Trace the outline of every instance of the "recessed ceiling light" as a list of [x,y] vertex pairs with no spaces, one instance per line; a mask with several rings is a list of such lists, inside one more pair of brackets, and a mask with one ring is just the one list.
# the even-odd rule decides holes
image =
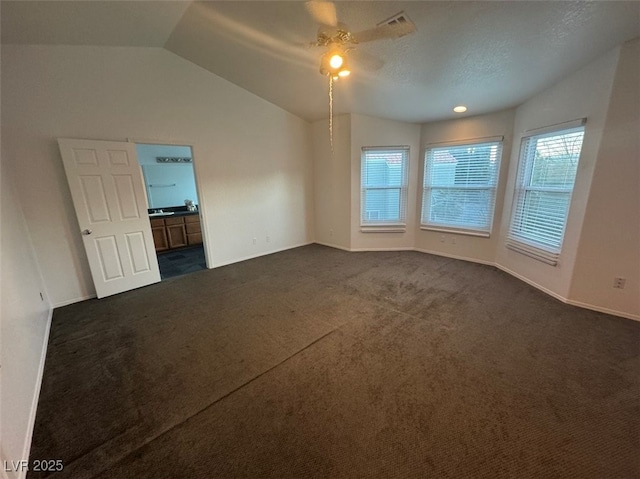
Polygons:
[[453,111],[458,113],[462,113],[467,111],[467,107],[462,105],[460,105],[453,108]]

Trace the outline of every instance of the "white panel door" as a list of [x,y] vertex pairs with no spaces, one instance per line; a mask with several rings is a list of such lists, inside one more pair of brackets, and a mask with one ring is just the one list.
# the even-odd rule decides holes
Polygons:
[[59,145],[79,225],[79,232],[82,236],[98,298],[126,291],[161,281],[147,209],[147,201],[142,172],[137,160],[134,143],[88,140],[58,139]]

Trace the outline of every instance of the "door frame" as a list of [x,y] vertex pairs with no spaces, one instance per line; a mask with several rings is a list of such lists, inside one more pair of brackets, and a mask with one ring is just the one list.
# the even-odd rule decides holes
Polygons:
[[[191,148],[194,175],[195,179],[196,189],[198,196],[198,211],[200,215],[201,226],[206,265],[208,269],[213,269],[213,257],[210,250],[210,243],[208,235],[206,208],[206,203],[199,179],[200,175],[198,171],[199,167],[199,163],[196,158],[196,142],[188,140],[183,141],[174,139],[170,140],[149,139],[149,138],[128,137],[127,142],[135,144],[165,145],[168,146],[187,146]],[[149,208],[149,200],[145,191],[145,197],[147,201],[147,205]]]

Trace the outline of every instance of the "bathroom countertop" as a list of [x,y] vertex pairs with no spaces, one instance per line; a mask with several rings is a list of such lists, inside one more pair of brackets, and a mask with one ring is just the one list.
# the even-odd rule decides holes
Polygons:
[[150,219],[177,217],[194,215],[198,215],[200,211],[173,211],[175,212],[168,211],[164,211],[163,214],[152,214],[154,215],[149,214]]

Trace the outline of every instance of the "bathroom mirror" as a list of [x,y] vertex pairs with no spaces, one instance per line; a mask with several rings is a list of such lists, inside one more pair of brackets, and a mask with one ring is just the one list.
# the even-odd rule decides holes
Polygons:
[[191,147],[184,146],[137,144],[137,150],[138,160],[142,168],[150,209],[156,209],[172,207],[185,206],[185,200],[192,200],[195,205],[199,204],[196,187],[193,163],[184,159],[193,159]]

